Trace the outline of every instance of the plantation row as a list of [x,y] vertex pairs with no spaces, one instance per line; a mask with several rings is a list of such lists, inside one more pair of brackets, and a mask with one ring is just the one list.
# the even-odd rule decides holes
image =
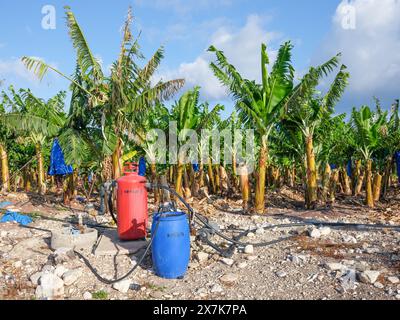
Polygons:
[[[340,64],[340,53],[320,66],[311,67],[301,79],[296,79],[291,60],[292,45],[288,41],[280,47],[276,60],[271,67],[266,45],[261,45],[261,83],[243,78],[221,51],[212,46],[208,50],[216,57],[209,67],[231,94],[236,109],[228,119],[222,119],[220,114],[224,107],[220,105],[211,108],[208,103],[199,101],[200,88],[196,87],[183,94],[170,109],[163,104],[175,95],[184,85],[184,79],[161,81],[155,84],[151,81],[165,53],[161,46],[144,66],[140,63],[144,58],[130,28],[132,17],[130,10],[124,26],[120,53],[112,67],[110,75],[106,75],[95,58],[72,11],[67,7],[66,14],[69,34],[76,52],[76,69],[71,77],[36,58],[22,57],[23,64],[41,79],[50,71],[70,81],[71,100],[65,109],[66,92],[60,92],[48,101],[38,98],[28,89],[15,90],[12,86],[2,93],[0,104],[0,126],[1,188],[3,192],[22,188],[27,191],[34,190],[41,194],[55,190],[63,183],[65,203],[76,197],[78,187],[88,198],[93,188],[98,190],[101,184],[121,176],[125,162],[147,155],[150,160],[148,171],[151,180],[172,184],[178,192],[188,198],[198,195],[202,188],[207,187],[209,193],[230,195],[242,193],[243,207],[264,214],[267,191],[285,185],[290,187],[303,186],[306,208],[315,208],[319,202],[332,204],[338,191],[348,195],[365,195],[365,204],[372,208],[386,194],[389,187],[395,180],[395,153],[400,150],[399,101],[395,101],[390,112],[384,111],[377,98],[373,109],[367,106],[352,110],[351,115],[335,115],[335,107],[345,90],[350,76],[345,66]],[[221,131],[255,129],[256,147],[253,153],[241,154],[233,147],[229,161],[222,156],[220,163],[215,164],[212,153],[196,166],[186,165],[185,159],[180,157],[177,164],[158,164],[156,151],[153,144],[146,140],[146,133],[153,129],[161,129],[167,133],[170,121],[176,121],[178,132],[189,129],[199,132],[204,129]],[[64,178],[47,176],[50,149],[56,137],[64,152],[66,164],[73,164],[74,173]],[[319,84],[333,73],[333,82],[321,94]],[[247,165],[255,159],[256,171],[246,174]],[[199,140],[199,150],[206,141]]]

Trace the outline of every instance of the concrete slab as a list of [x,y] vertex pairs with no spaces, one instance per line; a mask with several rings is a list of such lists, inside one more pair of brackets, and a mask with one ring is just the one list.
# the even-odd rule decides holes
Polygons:
[[94,254],[96,256],[106,256],[110,255],[114,256],[119,255],[128,255],[137,253],[139,250],[144,249],[148,245],[148,241],[144,240],[130,241],[121,241],[118,239],[118,235],[116,230],[106,230],[99,238],[97,244],[95,247]]

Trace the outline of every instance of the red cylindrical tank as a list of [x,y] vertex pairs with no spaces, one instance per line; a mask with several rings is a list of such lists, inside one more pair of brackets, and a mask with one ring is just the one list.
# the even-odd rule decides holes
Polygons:
[[117,190],[117,206],[118,228],[118,234],[120,239],[125,241],[142,239],[146,237],[147,231],[148,213],[147,190],[145,186],[146,180],[144,177],[138,175],[137,171],[131,171],[134,165],[130,164],[127,171],[125,168],[124,176],[117,180],[118,187]]

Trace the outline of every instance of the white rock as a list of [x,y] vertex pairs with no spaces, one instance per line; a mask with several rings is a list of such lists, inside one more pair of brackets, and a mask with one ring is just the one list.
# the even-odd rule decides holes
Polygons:
[[361,282],[369,284],[374,284],[377,280],[380,274],[380,272],[378,271],[367,270],[359,274],[359,278]]
[[251,232],[247,234],[247,237],[250,238],[254,238],[255,236],[256,235],[252,232]]
[[116,290],[122,293],[127,293],[129,290],[131,283],[131,281],[129,280],[125,280],[118,282],[114,284],[113,285],[112,287]]
[[75,254],[71,248],[58,248],[58,249],[54,251],[53,255],[54,261],[56,264],[60,264],[66,262],[75,258]]
[[319,230],[317,229],[311,229],[313,230],[309,231],[309,235],[312,239],[313,238],[317,239],[321,237],[321,234]]
[[42,272],[45,273],[52,273],[55,269],[55,267],[51,265],[44,265],[42,269]]
[[58,277],[62,277],[64,273],[65,273],[69,270],[62,265],[59,265],[59,267],[58,265],[54,271],[54,274],[58,276]]
[[234,260],[232,259],[226,258],[222,258],[220,261],[224,263],[225,265],[232,266],[234,264]]
[[86,300],[91,300],[92,298],[92,294],[89,292],[85,292],[83,295],[83,299]]
[[338,263],[327,263],[326,262],[325,267],[328,269],[332,271],[343,271],[348,269],[345,265]]
[[220,293],[224,291],[222,287],[220,285],[216,284],[212,287],[210,292],[213,293]]
[[238,263],[237,267],[240,269],[243,269],[247,267],[249,265],[245,262],[240,262],[242,263]]
[[345,235],[344,237],[343,235],[343,241],[346,243],[357,244],[357,239],[354,237],[349,235]]
[[391,276],[387,278],[390,283],[393,284],[398,284],[400,281],[400,279],[398,277],[394,276]]
[[48,298],[50,299],[56,297],[62,297],[64,294],[64,282],[57,276],[51,273],[46,273],[41,276],[39,281],[39,285],[36,290],[36,297],[39,298]]
[[287,273],[283,271],[279,271],[275,273],[277,277],[282,278],[286,277],[287,275]]
[[244,249],[244,253],[247,254],[252,254],[254,253],[254,249],[253,245],[247,245]]
[[394,297],[399,300],[400,300],[400,294],[398,294]]
[[226,274],[220,278],[220,281],[225,284],[230,285],[231,285],[237,282],[239,278],[238,275],[231,273],[227,273],[229,274]]
[[319,229],[321,235],[323,236],[327,236],[331,234],[331,229],[328,227],[324,227]]
[[66,286],[69,286],[76,282],[81,276],[82,274],[82,269],[78,268],[80,269],[76,269],[65,272],[62,277]]
[[7,237],[8,233],[7,231],[1,231],[0,234],[1,239],[2,238]]
[[379,282],[375,282],[374,285],[374,287],[381,289],[385,288],[384,287],[384,285],[383,284]]
[[17,268],[21,268],[23,265],[22,261],[17,261],[13,263],[13,267]]
[[257,229],[255,233],[258,235],[261,235],[265,233],[265,229],[264,228],[261,228]]
[[204,252],[198,252],[196,255],[197,260],[201,263],[202,262],[207,261],[209,257],[209,254],[208,254]]
[[36,273],[35,273],[30,276],[30,280],[33,284],[37,286],[39,284],[39,280],[40,278],[43,274],[43,272],[38,272]]

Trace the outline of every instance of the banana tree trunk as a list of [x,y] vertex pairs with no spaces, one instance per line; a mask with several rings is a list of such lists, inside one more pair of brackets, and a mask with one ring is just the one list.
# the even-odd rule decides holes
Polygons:
[[122,174],[121,163],[120,158],[121,160],[122,152],[122,140],[120,139],[118,139],[117,145],[112,155],[112,171],[113,179],[116,180],[120,178]]
[[332,205],[335,203],[336,197],[336,193],[337,185],[339,181],[339,171],[334,169],[331,175],[329,190],[330,196],[329,194],[330,201],[329,199],[330,205]]
[[281,184],[281,179],[280,168],[274,168],[273,171],[273,183],[276,188],[280,188]]
[[371,208],[374,208],[374,199],[372,187],[372,160],[368,160],[366,166],[366,205]]
[[25,192],[30,192],[31,190],[31,180],[30,169],[24,167],[23,172],[24,188]]
[[380,199],[381,193],[382,177],[383,176],[378,173],[376,173],[373,180],[373,196],[374,202],[378,202]]
[[69,205],[71,201],[72,198],[73,200],[74,181],[74,176],[73,174],[69,174],[64,181],[63,191],[63,201],[64,205]]
[[170,184],[173,184],[174,182],[174,166],[172,165],[170,165],[169,170],[169,178]]
[[204,164],[201,162],[199,166],[199,188],[203,188],[205,184],[204,179]]
[[187,200],[188,199],[192,197],[192,193],[191,192],[189,176],[187,171],[187,166],[185,166],[183,172],[183,178],[184,196]]
[[175,186],[177,193],[181,196],[183,195],[182,190],[182,181],[184,170],[184,166],[182,163],[178,162],[177,169],[177,173]]
[[243,209],[247,211],[247,210],[249,206],[250,188],[249,183],[249,178],[247,166],[243,166],[241,169],[241,173],[239,177],[239,181],[242,194],[243,205]]
[[216,184],[215,182],[213,170],[211,158],[208,158],[208,174],[213,193],[216,193]]
[[343,190],[346,195],[351,195],[352,193],[351,187],[350,184],[350,179],[348,175],[347,174],[346,169],[342,167],[340,170],[341,175],[342,179],[342,186]]
[[306,150],[307,172],[307,191],[308,195],[306,205],[307,209],[311,209],[315,207],[317,202],[317,175],[315,157],[313,146],[313,137],[309,136],[306,140]]
[[[164,188],[161,192],[161,199],[163,203],[172,201],[171,200],[170,197],[170,192],[168,190],[164,190]],[[168,186],[167,178],[164,174],[160,176],[160,184],[164,186]]]
[[78,194],[79,177],[78,171],[76,168],[73,172],[72,190],[72,194],[75,198]]
[[263,142],[260,151],[259,164],[258,168],[258,172],[256,176],[255,201],[255,212],[258,214],[264,214],[265,212],[265,194],[266,174],[267,153],[268,153],[267,147],[265,142]]
[[38,186],[38,190],[41,195],[44,195],[46,192],[46,186],[44,180],[44,171],[43,160],[42,147],[40,144],[36,144],[35,149],[36,147],[36,154],[38,165],[37,180]]
[[365,174],[361,173],[357,180],[356,190],[355,193],[357,196],[361,194],[362,189],[364,181],[365,176],[363,175]]
[[331,168],[329,164],[326,164],[326,166],[323,174],[322,183],[322,190],[321,199],[324,203],[328,203],[328,196],[330,189],[331,170]]
[[289,185],[290,187],[294,187],[296,183],[296,169],[295,165],[293,165],[290,173],[290,181]]
[[387,194],[387,189],[388,191],[390,178],[392,172],[394,157],[392,156],[390,156],[387,161],[386,164],[383,180],[382,185],[382,198],[385,199]]
[[220,164],[219,169],[220,180],[221,190],[221,194],[229,194],[231,191],[231,187],[228,175],[224,166]]
[[215,172],[214,176],[215,182],[215,192],[219,194],[220,192],[221,194],[221,180],[220,173],[219,169],[220,165],[216,165],[214,168],[214,172]]
[[112,180],[113,176],[113,175],[112,156],[107,156],[103,159],[102,163],[101,174],[101,179],[103,183],[108,181]]
[[[150,167],[151,171],[151,175],[152,183],[156,184],[157,182],[157,174],[156,165],[155,163],[151,163]],[[158,189],[154,189],[154,200],[156,204],[158,203],[159,199],[159,191]]]
[[362,182],[363,182],[363,178],[361,175],[361,160],[357,160],[355,164],[354,176],[353,181],[353,196],[357,196],[360,194],[361,190]]
[[8,155],[5,147],[1,143],[0,145],[0,149],[1,167],[1,180],[2,186],[1,191],[4,192],[8,192],[10,187],[10,183],[9,178],[10,180],[9,172],[8,159]]

